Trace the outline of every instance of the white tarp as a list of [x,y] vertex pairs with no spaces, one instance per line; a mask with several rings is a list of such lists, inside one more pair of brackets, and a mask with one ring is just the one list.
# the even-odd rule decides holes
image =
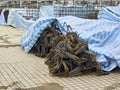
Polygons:
[[5,16],[4,18],[4,13],[6,9],[3,9],[0,16],[0,24],[2,25],[6,25]]
[[[14,26],[14,27],[27,30],[35,21],[33,20],[26,20],[26,19],[22,17],[24,15],[26,10],[24,9],[9,9],[9,12],[7,24],[8,25]],[[18,14],[21,13],[24,14],[22,15]],[[19,10],[19,13],[18,12]]]

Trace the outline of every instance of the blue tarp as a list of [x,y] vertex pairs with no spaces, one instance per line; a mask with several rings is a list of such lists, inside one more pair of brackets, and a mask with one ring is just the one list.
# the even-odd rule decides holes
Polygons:
[[[54,18],[41,18],[35,22],[24,35],[21,40],[21,44],[24,48],[27,53],[29,52],[39,37],[41,32],[43,32],[41,31],[48,27],[50,27],[52,22],[54,22],[52,21],[56,19]],[[64,34],[65,32],[65,31],[61,25],[62,24],[58,23],[59,25],[59,27]]]
[[40,9],[40,17],[54,17],[54,6],[41,6]]
[[98,18],[100,19],[112,21],[116,22],[120,22],[120,6],[108,6],[104,8],[100,11],[99,10]]
[[[120,31],[120,23],[118,22],[113,22],[106,20],[95,20],[83,19],[71,16],[68,16],[64,17],[56,18],[56,19],[60,22],[58,24],[59,26],[61,31],[65,34],[65,30],[66,30],[65,26],[63,26],[64,21],[65,22],[70,25],[71,25],[73,31],[77,32],[84,40],[88,42],[90,50],[91,50],[97,53],[97,61],[100,62],[101,62],[101,69],[106,71],[110,71],[114,69],[117,65],[118,66],[120,67]],[[29,52],[37,40],[40,35],[40,34],[46,27],[50,26],[51,23],[55,18],[40,18],[42,19],[40,19],[34,23],[24,35],[21,40],[21,44],[24,48],[26,52]]]
[[[3,25],[10,25],[16,28],[18,28],[26,30],[32,25],[35,21],[31,19],[32,20],[26,20],[26,19],[22,17],[23,16],[18,13],[22,13],[24,16],[26,10],[27,12],[27,9],[21,9],[17,8],[11,9],[13,8],[9,9],[5,8],[7,9],[3,9],[0,16],[0,24]],[[5,19],[4,14],[5,10],[9,10],[9,13],[8,18],[6,23]],[[20,10],[22,11],[19,11]]]
[[28,28],[36,21],[31,20],[27,20],[20,15],[17,11],[15,11],[14,16],[14,21],[15,19],[14,24],[15,26],[14,27],[22,29],[28,30]]

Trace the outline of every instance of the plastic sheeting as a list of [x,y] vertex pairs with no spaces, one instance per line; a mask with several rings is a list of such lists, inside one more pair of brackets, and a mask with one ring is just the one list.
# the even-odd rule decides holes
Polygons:
[[[117,65],[118,66],[120,67],[120,32],[119,34],[120,28],[120,23],[116,22],[113,22],[105,20],[95,20],[83,19],[71,16],[66,16],[68,17],[63,17],[57,18],[59,22],[58,24],[61,29],[64,33],[65,34],[64,30],[65,31],[66,29],[64,25],[63,27],[63,23],[65,22],[70,25],[72,26],[72,30],[78,33],[84,40],[88,42],[89,46],[89,47],[92,51],[96,52],[98,56],[97,57],[97,61],[100,62],[101,62],[101,69],[106,71],[110,71],[114,69]],[[50,26],[50,23],[56,18],[42,18],[40,19],[32,25],[29,29],[24,35],[21,40],[21,44],[24,48],[26,52],[28,52],[30,51],[32,47],[35,43],[40,35],[40,34],[46,27]]]
[[[24,35],[21,40],[21,45],[24,47],[25,51],[25,52],[29,52],[39,37],[41,32],[46,28],[51,26],[51,24],[55,18],[42,18],[38,20],[29,28],[29,29]],[[58,25],[60,29],[64,34],[65,32],[65,31],[59,22],[58,21]]]
[[54,6],[41,6],[40,9],[40,16],[38,17],[54,17]]
[[94,6],[66,6],[57,5],[53,6],[41,6],[40,9],[40,16],[38,17],[59,17],[71,15],[71,16],[75,16],[81,18],[89,18],[91,16],[96,16],[93,14],[97,11],[96,10]]
[[5,16],[4,18],[4,13],[6,9],[3,9],[0,16],[0,24],[2,25],[6,25]]
[[16,12],[15,13],[15,18],[14,16],[15,22],[15,26],[16,28],[20,28],[23,29],[28,30],[29,28],[35,21],[31,20],[27,20],[21,16],[21,15]]
[[8,25],[14,26],[15,28],[15,22],[14,15],[15,17],[14,13],[15,15],[15,10],[13,9],[9,9],[8,19],[7,24]]
[[112,21],[116,22],[120,22],[120,6],[108,6],[104,8],[99,12],[98,17],[100,19]]
[[72,17],[63,17],[65,18],[60,18],[59,21],[63,23],[64,21],[68,23],[67,24],[71,25],[73,29],[73,31],[77,32],[84,40],[88,42],[89,46],[89,48],[93,51],[97,53],[98,57],[97,56],[97,61],[102,63],[101,66],[102,69],[106,71],[110,71],[116,67],[117,66],[119,66],[120,68],[120,41],[119,43],[120,39],[120,32],[119,34],[120,28],[120,23],[117,22],[113,22],[104,20],[89,20]]
[[[9,9],[9,12],[7,25],[10,25],[15,27],[18,28],[26,30],[28,30],[28,28],[36,21],[31,20],[27,20],[20,15],[16,10],[20,10],[18,9]],[[22,12],[21,11],[21,13],[22,13]]]
[[[8,8],[4,9],[3,9],[0,16],[0,24],[3,25],[8,25],[12,26],[16,28],[25,29],[23,30],[28,30],[29,27],[35,22],[32,18],[29,20],[27,20],[23,17],[21,16],[26,16],[27,14],[28,9],[20,8],[11,8],[7,9]],[[4,13],[6,9],[9,10],[9,14],[8,16],[7,23],[5,20]],[[37,17],[35,15],[34,14],[33,18]]]

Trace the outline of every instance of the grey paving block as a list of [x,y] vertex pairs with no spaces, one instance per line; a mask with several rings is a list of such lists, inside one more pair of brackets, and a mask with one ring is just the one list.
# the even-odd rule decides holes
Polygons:
[[[48,66],[44,64],[45,60],[45,58],[36,57],[35,55],[25,53],[21,47],[12,47],[4,48],[6,47],[1,47],[0,50],[0,89],[1,90],[5,88],[1,88],[2,86],[6,88],[7,88],[7,90],[18,88],[24,90],[49,90],[55,88],[57,87],[50,87],[50,86],[52,83],[56,83],[62,87],[63,87],[63,90],[104,90],[112,85],[113,88],[117,87],[116,88],[118,89],[112,89],[115,90],[120,90],[120,87],[118,87],[120,82],[120,70],[118,69],[117,71],[113,72],[112,71],[109,75],[103,76],[96,76],[95,73],[92,73],[75,77],[55,77],[50,75],[49,73]],[[45,84],[48,84],[48,87],[45,85]],[[44,84],[45,86],[44,88]],[[49,89],[47,88],[49,87]],[[60,90],[62,90],[61,88]]]

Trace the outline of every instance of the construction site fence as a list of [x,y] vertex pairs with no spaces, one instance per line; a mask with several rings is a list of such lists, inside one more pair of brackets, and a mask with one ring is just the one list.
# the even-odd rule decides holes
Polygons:
[[61,6],[54,6],[54,15],[57,17],[66,16],[70,15],[75,16],[81,18],[86,18],[84,19],[88,18],[92,19],[92,18],[96,19],[97,17],[97,15],[99,11],[100,10],[104,7],[87,6],[71,6],[73,7],[69,6],[71,7]]
[[[46,10],[45,14],[48,14],[48,17],[50,13],[54,14],[52,16],[58,17],[67,16],[75,16],[80,18],[91,19],[97,19],[97,17],[99,10],[100,10],[105,6],[53,6],[53,9],[52,7],[48,9],[50,10],[48,12],[47,9],[48,11],[47,5],[44,10],[45,12]],[[40,19],[40,8],[16,8],[16,9],[20,15],[21,15],[26,19],[28,20],[32,18],[32,19],[37,20],[39,17]]]

